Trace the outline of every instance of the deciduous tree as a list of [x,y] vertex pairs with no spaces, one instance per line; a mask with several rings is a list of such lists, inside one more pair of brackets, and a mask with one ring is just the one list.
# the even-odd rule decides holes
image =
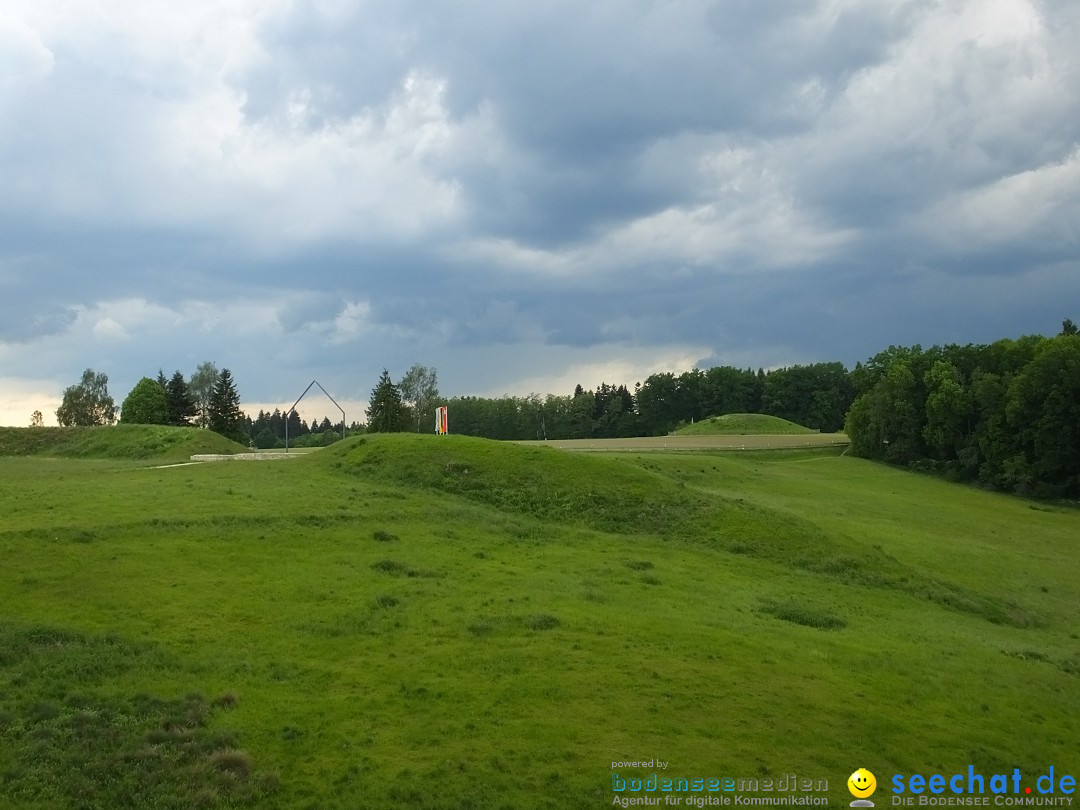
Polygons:
[[215,364],[209,360],[198,366],[188,383],[189,392],[196,409],[196,424],[201,427],[209,427],[209,407],[211,398],[218,380],[218,370]]
[[83,426],[110,425],[114,423],[116,418],[116,408],[113,398],[109,395],[107,386],[108,378],[106,374],[95,372],[89,368],[84,371],[79,383],[64,390],[61,406],[56,411],[58,423],[62,426]]
[[427,424],[434,424],[434,406],[439,397],[437,382],[437,370],[415,363],[403,377],[399,385],[401,398],[412,410],[416,432],[421,432]]
[[126,424],[168,424],[168,408],[166,390],[158,381],[144,376],[136,384],[122,403],[120,418],[120,422]]

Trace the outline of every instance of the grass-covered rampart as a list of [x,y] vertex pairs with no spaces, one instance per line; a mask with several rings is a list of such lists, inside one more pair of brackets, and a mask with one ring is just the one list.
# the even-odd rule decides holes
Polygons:
[[782,418],[763,414],[745,413],[734,413],[707,418],[679,428],[674,435],[687,436],[724,435],[791,435],[816,433],[816,431]]
[[71,458],[145,459],[184,460],[194,454],[211,453],[226,454],[246,452],[246,448],[211,431],[194,428],[181,428],[153,425],[116,425],[95,427],[40,427],[24,428],[0,427],[0,456],[37,456]]

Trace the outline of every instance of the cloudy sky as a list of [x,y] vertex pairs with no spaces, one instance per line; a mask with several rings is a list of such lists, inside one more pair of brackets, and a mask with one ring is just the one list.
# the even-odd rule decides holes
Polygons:
[[[415,361],[437,368],[443,394],[570,393],[574,384],[633,383],[653,372],[723,364],[758,368],[838,359],[850,366],[891,344],[973,342],[1058,330],[1064,317],[1080,320],[1080,8],[1076,0],[495,0],[186,0],[5,0],[0,7],[0,424],[25,425],[36,407],[53,423],[61,392],[88,367],[107,373],[117,405],[141,376],[192,370],[206,359],[233,370],[246,409],[289,405],[315,377],[357,418],[383,366],[397,379]],[[310,415],[334,413],[322,399]]]

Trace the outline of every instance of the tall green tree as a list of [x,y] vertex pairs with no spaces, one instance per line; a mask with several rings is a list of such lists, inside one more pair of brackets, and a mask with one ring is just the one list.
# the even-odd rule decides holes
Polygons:
[[436,369],[414,364],[404,376],[398,386],[400,391],[402,401],[411,408],[416,432],[429,432],[433,431],[435,402],[439,399]]
[[856,398],[847,414],[845,429],[851,439],[852,449],[857,455],[899,463],[906,463],[921,457],[921,404],[917,397],[916,377],[912,371],[910,358],[900,356],[893,358],[870,389]]
[[369,406],[366,413],[368,419],[367,432],[401,432],[407,430],[409,423],[408,412],[403,402],[398,386],[393,383],[386,369],[384,369],[377,384],[371,394]]
[[297,411],[293,408],[289,413],[284,423],[286,429],[284,434],[292,438],[298,438],[307,432],[307,427]]
[[126,424],[152,424],[161,425],[168,424],[168,406],[166,390],[158,381],[144,376],[136,384],[124,400],[121,407],[120,422]]
[[935,458],[949,460],[955,458],[959,448],[970,427],[972,405],[970,393],[965,387],[960,373],[952,363],[945,361],[936,361],[924,377],[928,391],[925,405],[926,423],[922,432],[928,448]]
[[1024,468],[1030,471],[1036,494],[1059,495],[1073,497],[1080,493],[1080,335],[1062,334],[1046,341],[1031,362],[1010,381],[1006,405],[1007,422],[1015,433]]
[[178,369],[167,382],[165,388],[167,398],[168,424],[180,427],[191,426],[193,418],[197,415],[197,408],[187,383],[182,373]]
[[62,402],[56,413],[58,423],[62,426],[85,426],[110,425],[115,422],[117,409],[113,399],[108,392],[108,378],[106,374],[95,372],[89,368],[84,371],[79,383],[69,387],[63,392]]
[[248,441],[245,416],[239,406],[239,396],[232,375],[226,367],[219,374],[208,404],[208,426],[210,430],[235,441],[244,443]]
[[662,435],[670,432],[681,418],[677,406],[677,382],[674,374],[670,372],[651,374],[636,390],[635,400],[641,425],[644,435]]
[[210,401],[219,378],[219,373],[215,364],[209,360],[200,364],[188,382],[189,391],[196,408],[195,423],[200,427],[205,428],[209,426],[209,411]]

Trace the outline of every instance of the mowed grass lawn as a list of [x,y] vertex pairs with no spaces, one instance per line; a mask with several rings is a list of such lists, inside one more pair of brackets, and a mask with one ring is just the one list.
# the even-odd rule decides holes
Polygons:
[[[972,490],[830,453],[580,455],[458,438],[392,436],[353,440],[288,463],[223,463],[160,469],[123,461],[0,458],[0,806],[11,807],[577,808],[612,805],[612,761],[662,759],[669,775],[693,778],[797,775],[828,779],[830,803],[849,802],[844,780],[860,765],[878,774],[955,772],[972,764],[985,772],[1077,773],[1080,655],[1077,511]],[[648,776],[650,769],[618,769],[621,776]]]

